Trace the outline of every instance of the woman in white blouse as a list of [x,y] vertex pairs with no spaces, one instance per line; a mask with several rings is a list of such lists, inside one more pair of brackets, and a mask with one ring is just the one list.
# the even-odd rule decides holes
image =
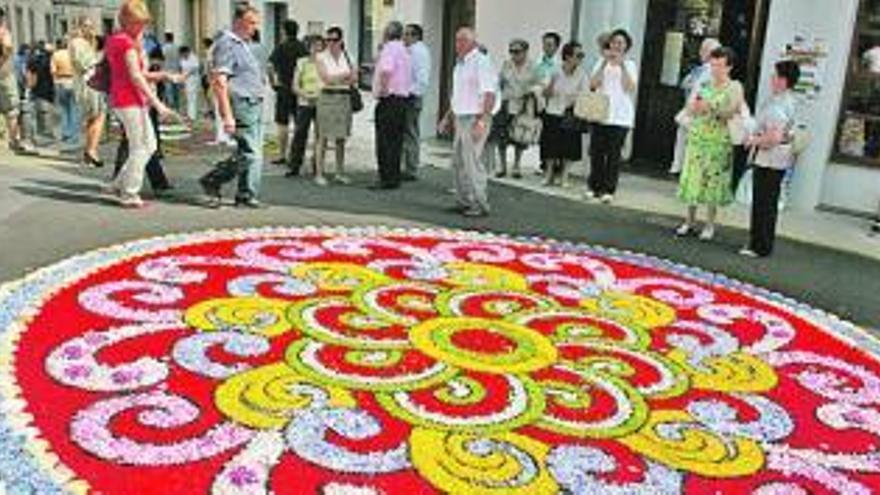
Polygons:
[[635,118],[634,96],[637,89],[637,78],[638,70],[634,61],[626,58],[627,53],[633,44],[631,36],[623,28],[611,32],[603,49],[603,58],[592,70],[591,89],[604,93],[609,98],[609,114],[606,121],[594,126],[592,130],[590,151],[591,169],[588,181],[588,197],[597,198],[608,204],[612,201],[617,188],[621,158],[621,152],[628,132],[634,126]]
[[345,185],[351,181],[344,175],[345,147],[347,138],[351,135],[352,119],[352,112],[350,96],[351,87],[356,84],[357,78],[356,72],[344,47],[342,29],[334,26],[327,29],[325,39],[326,49],[317,56],[316,63],[319,76],[322,82],[322,90],[317,102],[317,120],[316,167],[315,182],[322,186],[327,184],[324,174],[324,157],[328,141],[335,141],[336,165],[334,180]]
[[562,65],[552,76],[544,92],[547,99],[547,105],[541,139],[541,159],[545,166],[545,174],[544,185],[553,185],[557,177],[561,177],[563,187],[567,181],[566,168],[569,163],[582,160],[582,135],[586,122],[578,120],[574,115],[574,108],[578,95],[587,92],[589,88],[589,78],[581,67],[585,54],[580,43],[572,41],[562,47]]

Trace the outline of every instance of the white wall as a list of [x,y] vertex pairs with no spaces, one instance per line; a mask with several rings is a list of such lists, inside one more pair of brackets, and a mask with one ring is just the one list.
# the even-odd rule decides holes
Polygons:
[[822,8],[804,8],[804,0],[774,0],[771,5],[762,69],[759,105],[769,92],[767,80],[784,47],[799,33],[806,33],[826,40],[829,51],[822,80],[824,88],[815,101],[803,105],[799,108],[800,120],[808,126],[812,137],[811,144],[799,161],[792,186],[792,205],[795,210],[810,211],[820,204],[825,204],[857,211],[875,211],[880,194],[880,172],[845,165],[829,164],[829,158],[832,153],[858,5],[858,0],[822,0]]
[[509,0],[476,0],[476,28],[479,40],[488,48],[493,60],[498,67],[507,56],[508,43],[515,38],[522,38],[530,43],[530,57],[537,58],[541,52],[541,36],[545,31],[558,31],[563,39],[563,43],[569,39],[574,2],[570,0],[548,0],[520,2],[513,2]]
[[600,51],[595,41],[600,34],[619,28],[627,30],[633,38],[634,44],[629,54],[630,58],[638,63],[641,59],[647,13],[648,0],[618,0],[611,2],[604,0],[583,0],[579,27],[578,40],[584,45],[588,63],[591,67],[600,57]]
[[325,28],[334,25],[341,26],[346,32],[346,39],[352,35],[349,28],[352,24],[356,25],[357,21],[356,17],[357,11],[350,8],[351,0],[322,0],[300,1],[294,0],[291,4],[291,17],[298,21],[304,34],[309,21],[317,21],[324,22]]

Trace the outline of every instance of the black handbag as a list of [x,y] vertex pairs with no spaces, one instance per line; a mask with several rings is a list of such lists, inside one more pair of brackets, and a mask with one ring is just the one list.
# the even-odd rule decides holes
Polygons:
[[573,107],[570,107],[565,110],[560,124],[560,128],[567,131],[582,133],[582,134],[589,133],[590,129],[590,123],[586,120],[580,118],[575,115]]
[[[358,113],[364,109],[364,104],[362,96],[359,90],[356,85],[351,85],[349,89],[350,105],[352,113]],[[352,65],[351,60],[346,49],[346,51],[343,52],[350,69],[350,70],[354,71],[355,67]]]
[[352,113],[358,113],[364,109],[364,104],[362,96],[360,90],[355,86],[353,84],[350,88],[350,104]]

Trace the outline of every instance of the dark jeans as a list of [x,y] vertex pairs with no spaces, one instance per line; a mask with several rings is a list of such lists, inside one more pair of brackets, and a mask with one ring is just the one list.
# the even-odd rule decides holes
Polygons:
[[778,207],[782,181],[785,175],[785,171],[753,166],[753,191],[749,248],[761,256],[767,256],[772,253],[775,239],[778,214]]
[[313,123],[316,117],[316,107],[312,106],[299,106],[295,120],[296,124],[291,151],[291,155],[288,164],[291,171],[298,174],[303,164],[310,130]]
[[615,194],[619,179],[622,148],[629,129],[624,127],[609,125],[596,125],[592,128],[590,149],[591,169],[588,181],[588,187],[596,195]]
[[380,98],[375,110],[375,129],[376,151],[380,182],[387,186],[396,186],[400,184],[401,178],[401,162],[403,139],[406,127],[407,98],[393,96]]
[[218,163],[213,170],[201,178],[202,185],[209,189],[219,191],[224,184],[238,177],[238,184],[236,199],[241,201],[254,199],[258,197],[262,174],[263,146],[262,100],[258,98],[248,98],[233,96],[231,102],[236,124],[236,135],[232,136],[237,144],[236,150],[230,157]]
[[[164,171],[162,163],[162,146],[161,135],[159,127],[159,118],[157,110],[151,109],[149,114],[156,138],[157,144],[157,150],[151,157],[146,166],[146,174],[152,190],[155,192],[165,190],[170,188],[170,183]],[[124,135],[118,147],[114,165],[113,179],[117,177],[128,157],[129,151],[127,138]]]

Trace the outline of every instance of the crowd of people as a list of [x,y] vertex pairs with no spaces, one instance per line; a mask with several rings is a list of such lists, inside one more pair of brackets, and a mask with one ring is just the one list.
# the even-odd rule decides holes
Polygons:
[[[214,116],[215,143],[235,146],[234,152],[200,180],[207,207],[220,208],[222,185],[237,179],[236,206],[262,209],[260,197],[264,142],[263,106],[272,87],[280,153],[272,162],[287,167],[288,178],[308,174],[320,186],[351,183],[346,171],[346,142],[351,135],[353,115],[364,107],[358,87],[361,72],[346,49],[344,31],[336,26],[300,39],[296,21],[283,23],[284,39],[267,55],[258,41],[259,11],[245,2],[237,3],[231,28],[203,42],[204,62],[191,47],[177,45],[171,32],[160,43],[149,29],[151,18],[143,0],[125,0],[120,7],[117,30],[103,40],[85,18],[62,40],[14,49],[0,13],[0,103],[12,149],[21,150],[43,138],[77,146],[83,134],[83,164],[102,167],[98,147],[108,106],[125,131],[110,189],[125,207],[142,207],[140,192],[145,174],[157,193],[172,187],[162,168],[159,126],[182,113],[193,123],[206,113]],[[598,61],[586,65],[587,46],[549,31],[543,35],[539,57],[531,58],[529,41],[517,37],[508,44],[508,55],[498,67],[471,27],[461,27],[454,38],[456,55],[448,113],[439,120],[438,131],[453,136],[452,168],[458,211],[469,218],[489,215],[488,176],[522,178],[522,155],[530,146],[539,146],[540,162],[534,165],[546,186],[568,184],[571,164],[590,158],[584,198],[611,204],[617,191],[624,143],[635,122],[635,95],[638,85],[638,66],[628,55],[633,45],[631,34],[620,28],[597,38]],[[716,40],[706,39],[701,50],[702,62],[683,80],[686,104],[676,118],[680,128],[671,172],[680,174],[678,194],[688,213],[674,234],[709,241],[714,238],[717,209],[733,202],[735,153],[744,153],[753,168],[752,238],[741,254],[765,257],[772,252],[781,179],[797,156],[792,89],[800,72],[796,62],[779,61],[771,83],[773,94],[752,118],[740,83],[730,78],[736,55]],[[419,177],[421,110],[432,78],[432,60],[420,25],[391,21],[385,28],[372,72],[377,180],[373,188],[387,191]],[[333,170],[325,168],[325,154],[331,146],[335,156]],[[110,84],[102,89],[93,82],[105,70]],[[698,230],[697,209],[706,207],[706,222]],[[49,121],[59,115],[57,128]]]

